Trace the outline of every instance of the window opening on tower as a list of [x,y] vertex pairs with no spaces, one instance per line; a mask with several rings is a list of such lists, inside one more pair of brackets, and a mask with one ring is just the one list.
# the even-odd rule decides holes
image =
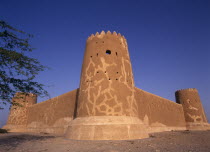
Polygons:
[[106,50],[106,54],[110,55],[111,53],[111,51],[110,50]]

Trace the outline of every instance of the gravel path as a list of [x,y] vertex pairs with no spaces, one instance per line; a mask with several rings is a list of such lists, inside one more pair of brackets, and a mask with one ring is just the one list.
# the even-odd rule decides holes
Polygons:
[[138,140],[111,141],[82,141],[72,140],[66,139],[62,137],[54,136],[47,134],[38,134],[20,133],[16,133],[0,134],[0,152],[137,152],[141,151],[150,152],[164,152],[168,151],[173,152],[210,152],[210,131],[172,131],[170,132],[155,133],[150,135],[150,138]]

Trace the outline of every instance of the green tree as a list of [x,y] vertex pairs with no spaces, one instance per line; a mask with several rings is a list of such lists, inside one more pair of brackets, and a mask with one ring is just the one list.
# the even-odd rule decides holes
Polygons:
[[11,100],[15,93],[17,92],[34,93],[40,96],[44,96],[48,95],[47,91],[44,89],[44,85],[39,83],[34,80],[37,75],[42,71],[44,71],[47,67],[43,66],[38,60],[27,56],[28,52],[32,52],[34,50],[29,43],[29,39],[33,37],[33,36],[23,31],[17,29],[11,26],[4,21],[0,20],[0,107],[2,110],[4,104],[8,103],[12,103]]

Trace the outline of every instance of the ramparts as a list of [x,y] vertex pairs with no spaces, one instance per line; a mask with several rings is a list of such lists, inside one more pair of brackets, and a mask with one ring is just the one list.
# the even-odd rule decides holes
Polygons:
[[[14,131],[21,132],[19,131],[30,132],[41,132],[52,133],[60,135],[64,135],[70,122],[75,118],[76,112],[76,106],[77,108],[76,102],[78,97],[79,89],[74,90],[56,97],[37,104],[31,105],[25,108],[19,107],[23,110],[28,112],[24,114],[24,118],[24,122],[25,129],[22,124],[21,127],[19,120],[23,113],[14,113],[12,110],[8,120],[8,124],[3,128],[11,130],[9,131]],[[181,103],[180,104],[153,94],[140,89],[135,87],[135,98],[137,102],[138,112],[138,117],[147,127],[147,132],[157,132],[175,130],[184,130],[190,128],[186,128],[186,124],[185,116],[188,111],[185,112]],[[205,118],[205,127],[202,127],[202,129],[209,129],[208,123]],[[10,120],[13,119],[13,121]]]
[[28,115],[27,126],[27,130],[31,132],[43,132],[59,134],[64,134],[67,127],[70,121],[73,120],[75,113],[75,105],[77,97],[78,91],[78,89],[71,91],[56,97],[48,100],[29,107],[28,110],[29,111]]
[[185,126],[185,121],[183,109],[182,105],[161,97],[145,91],[137,88],[135,88],[135,95],[137,102],[138,100],[138,105],[139,109],[138,110],[139,118],[144,121],[144,123],[148,125],[148,131],[151,132],[156,132],[174,130],[182,130],[186,129]]

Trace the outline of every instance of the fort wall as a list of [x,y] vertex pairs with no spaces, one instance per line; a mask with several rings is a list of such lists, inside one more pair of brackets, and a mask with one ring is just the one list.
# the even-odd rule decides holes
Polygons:
[[185,120],[184,115],[183,108],[181,104],[178,104],[172,101],[153,94],[137,88],[135,88],[135,97],[138,102],[138,108],[139,106],[138,114],[139,118],[144,121],[144,123],[148,125],[148,128],[149,132],[167,131],[170,130],[182,130],[186,129],[185,126]]
[[27,130],[31,132],[44,132],[49,133],[60,134],[60,135],[64,133],[70,121],[74,118],[75,106],[77,96],[78,92],[78,89],[71,91],[54,98],[45,101],[34,105],[29,107],[28,108]]

